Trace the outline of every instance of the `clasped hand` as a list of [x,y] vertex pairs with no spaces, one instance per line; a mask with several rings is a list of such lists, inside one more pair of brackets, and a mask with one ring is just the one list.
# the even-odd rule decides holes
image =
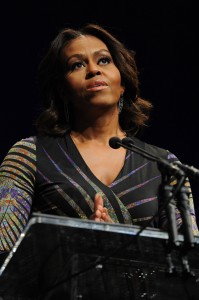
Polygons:
[[93,220],[97,222],[107,222],[114,223],[110,216],[109,216],[107,208],[104,207],[104,203],[101,195],[100,194],[96,194],[94,200],[94,211],[90,218],[90,220]]

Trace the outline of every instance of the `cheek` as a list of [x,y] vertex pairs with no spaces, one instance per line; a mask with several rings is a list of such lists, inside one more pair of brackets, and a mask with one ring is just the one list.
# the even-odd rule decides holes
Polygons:
[[72,89],[76,88],[76,87],[78,84],[78,79],[76,77],[70,76],[66,76],[65,79],[66,87],[71,90]]
[[75,78],[71,77],[66,77],[65,82],[65,84],[68,96],[69,95],[75,95],[79,94],[82,89],[82,83],[80,79],[76,77]]
[[114,73],[113,71],[110,76],[111,76],[111,80],[113,89],[114,89],[115,93],[119,93],[119,95],[124,92],[124,89],[121,84],[121,77],[120,73],[118,69],[116,69]]
[[111,79],[114,85],[117,86],[121,86],[121,76],[119,71],[116,67],[110,74],[110,76],[113,78]]

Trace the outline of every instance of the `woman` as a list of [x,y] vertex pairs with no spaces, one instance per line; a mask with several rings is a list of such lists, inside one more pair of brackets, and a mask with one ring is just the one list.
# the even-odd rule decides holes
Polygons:
[[[1,223],[1,250],[10,250],[26,225],[29,218],[34,211],[102,222],[107,222],[144,225],[151,220],[150,226],[165,229],[167,225],[167,219],[163,210],[156,218],[152,218],[159,210],[162,204],[158,193],[162,177],[157,164],[131,151],[127,151],[122,147],[116,150],[109,146],[109,139],[114,136],[121,138],[134,136],[138,131],[146,125],[152,105],[140,97],[138,74],[133,52],[129,50],[106,30],[97,25],[90,24],[79,30],[69,29],[62,30],[53,41],[46,56],[41,63],[39,71],[40,90],[44,105],[43,110],[36,123],[38,131],[37,136],[21,140],[12,147],[5,158],[0,169],[1,179],[1,206],[0,211]],[[134,137],[135,144],[144,149],[171,162],[178,159],[168,151],[145,143]],[[198,234],[191,192],[189,198],[194,233]],[[182,223],[180,215],[176,208],[176,216],[179,228]]]

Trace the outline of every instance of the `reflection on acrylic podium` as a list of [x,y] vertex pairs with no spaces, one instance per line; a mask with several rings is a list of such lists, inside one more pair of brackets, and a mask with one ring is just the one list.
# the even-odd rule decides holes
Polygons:
[[187,299],[199,299],[199,237],[195,237],[195,243],[193,248],[182,255],[184,247],[183,236],[179,235],[180,247],[171,250],[168,241],[168,233],[159,230],[147,228],[138,236],[140,227],[117,224],[99,223],[92,221],[45,215],[36,213],[29,222],[24,232],[20,237],[13,250],[7,257],[0,270],[0,299],[9,300],[49,299],[92,300],[119,300],[156,299],[160,300]]

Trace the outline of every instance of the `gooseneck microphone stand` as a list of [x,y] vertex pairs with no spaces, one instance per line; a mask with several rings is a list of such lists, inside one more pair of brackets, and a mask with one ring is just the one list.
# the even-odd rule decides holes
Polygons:
[[177,230],[176,218],[174,206],[174,196],[177,191],[173,187],[169,185],[171,175],[173,175],[180,180],[180,186],[178,185],[177,189],[179,189],[183,181],[185,176],[184,171],[177,166],[168,162],[168,161],[162,158],[156,156],[135,145],[131,138],[125,138],[121,140],[117,137],[113,137],[109,140],[109,144],[112,148],[117,149],[123,147],[131,151],[133,151],[152,161],[156,162],[161,172],[162,176],[162,183],[160,187],[159,194],[163,201],[160,202],[164,203],[163,211],[164,207],[167,211],[167,213],[169,224],[169,235],[170,243],[176,246],[178,245],[178,240],[177,242],[178,237]]
[[[159,213],[165,209],[167,214],[168,222],[168,228],[169,242],[166,248],[166,257],[168,264],[169,268],[168,269],[169,273],[174,273],[174,267],[171,258],[171,253],[172,249],[179,247],[180,243],[178,239],[178,229],[176,219],[176,205],[179,210],[181,214],[182,220],[182,232],[184,236],[184,242],[183,246],[181,250],[181,261],[184,272],[191,274],[187,258],[187,254],[190,249],[194,247],[194,237],[192,229],[190,209],[189,208],[189,202],[188,198],[189,192],[188,188],[184,185],[186,177],[187,176],[199,177],[199,172],[196,168],[181,164],[180,162],[176,162],[170,163],[166,160],[160,157],[154,155],[135,145],[133,139],[127,137],[121,140],[117,137],[113,137],[109,140],[109,144],[112,148],[117,149],[123,147],[129,150],[137,153],[148,159],[156,162],[160,171],[162,175],[162,182],[159,189],[159,196],[163,204],[159,211]],[[177,179],[177,183],[175,187],[170,185],[171,177],[175,177]],[[139,234],[148,226],[150,226],[150,223],[140,229]]]

